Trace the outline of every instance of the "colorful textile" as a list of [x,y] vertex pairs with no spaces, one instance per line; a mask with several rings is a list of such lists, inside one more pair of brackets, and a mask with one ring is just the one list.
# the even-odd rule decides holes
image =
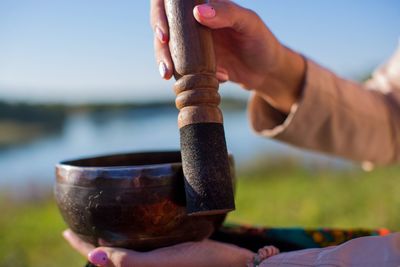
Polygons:
[[228,243],[236,244],[236,245],[247,248],[253,251],[257,251],[261,247],[268,245],[272,245],[277,247],[282,251],[290,251],[309,248],[318,248],[341,244],[352,239],[364,236],[388,235],[390,231],[386,229],[377,229],[373,230],[363,229],[338,229],[320,228],[314,229],[292,228],[272,228],[254,227],[235,225],[225,225],[213,234],[212,239]]

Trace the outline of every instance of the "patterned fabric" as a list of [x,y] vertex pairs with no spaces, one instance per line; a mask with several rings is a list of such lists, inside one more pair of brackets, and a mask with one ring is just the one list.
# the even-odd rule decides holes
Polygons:
[[272,245],[277,247],[282,251],[290,251],[311,248],[320,248],[340,244],[352,239],[365,236],[389,235],[390,231],[384,228],[372,230],[364,229],[338,229],[320,228],[314,229],[292,228],[268,228],[245,226],[228,224],[220,228],[211,238],[220,241],[235,244],[239,246],[244,247],[256,252],[261,247],[268,245]]

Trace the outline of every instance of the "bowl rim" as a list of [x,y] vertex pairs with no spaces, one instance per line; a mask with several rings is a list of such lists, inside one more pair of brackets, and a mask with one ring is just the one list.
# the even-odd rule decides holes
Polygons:
[[178,166],[182,165],[181,160],[177,161],[172,161],[159,163],[145,164],[133,164],[109,166],[104,165],[94,166],[90,166],[78,165],[78,163],[90,160],[102,160],[102,159],[125,156],[146,155],[150,156],[150,155],[154,154],[154,155],[158,154],[159,155],[163,154],[168,155],[177,155],[180,159],[180,150],[148,150],[144,151],[124,152],[120,153],[100,154],[91,156],[87,156],[71,159],[61,161],[55,165],[56,169],[73,170],[88,170],[86,171],[94,170],[98,171],[103,170],[128,170],[141,169],[145,168],[148,169],[161,168],[167,166]]

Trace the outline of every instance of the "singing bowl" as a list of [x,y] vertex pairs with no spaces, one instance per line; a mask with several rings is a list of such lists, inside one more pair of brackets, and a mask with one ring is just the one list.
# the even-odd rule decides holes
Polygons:
[[[56,176],[55,195],[58,207],[67,225],[83,240],[97,246],[108,246],[128,248],[140,251],[146,251],[183,242],[201,240],[208,237],[221,225],[225,218],[226,214],[195,216],[188,216],[185,207],[184,179],[181,161],[181,156],[179,151],[171,152],[150,152],[112,155],[61,162],[56,167]],[[230,156],[231,177],[234,177],[233,160]]]

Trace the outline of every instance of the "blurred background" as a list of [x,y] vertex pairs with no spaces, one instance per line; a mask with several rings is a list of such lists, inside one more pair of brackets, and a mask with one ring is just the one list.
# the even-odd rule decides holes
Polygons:
[[[153,34],[149,24],[149,1],[70,0],[66,1],[0,0],[0,267],[39,266],[83,266],[84,259],[71,250],[61,238],[61,232],[65,227],[53,200],[54,165],[61,160],[108,153],[155,150],[179,149],[179,135],[176,122],[177,114],[174,104],[173,82],[161,81],[153,54]],[[246,107],[249,93],[230,83],[220,86],[228,150],[235,156],[238,176],[237,210],[228,217],[231,222],[281,227],[317,227],[374,228],[387,227],[394,230],[399,228],[400,214],[395,212],[400,203],[398,167],[382,168],[366,173],[356,164],[324,155],[302,151],[275,141],[259,137],[253,133],[247,120]],[[387,59],[398,45],[400,18],[400,2],[396,0],[374,1],[370,0],[338,1],[286,0],[250,1],[235,1],[256,11],[282,42],[347,78],[359,81],[367,79],[373,70]]]

